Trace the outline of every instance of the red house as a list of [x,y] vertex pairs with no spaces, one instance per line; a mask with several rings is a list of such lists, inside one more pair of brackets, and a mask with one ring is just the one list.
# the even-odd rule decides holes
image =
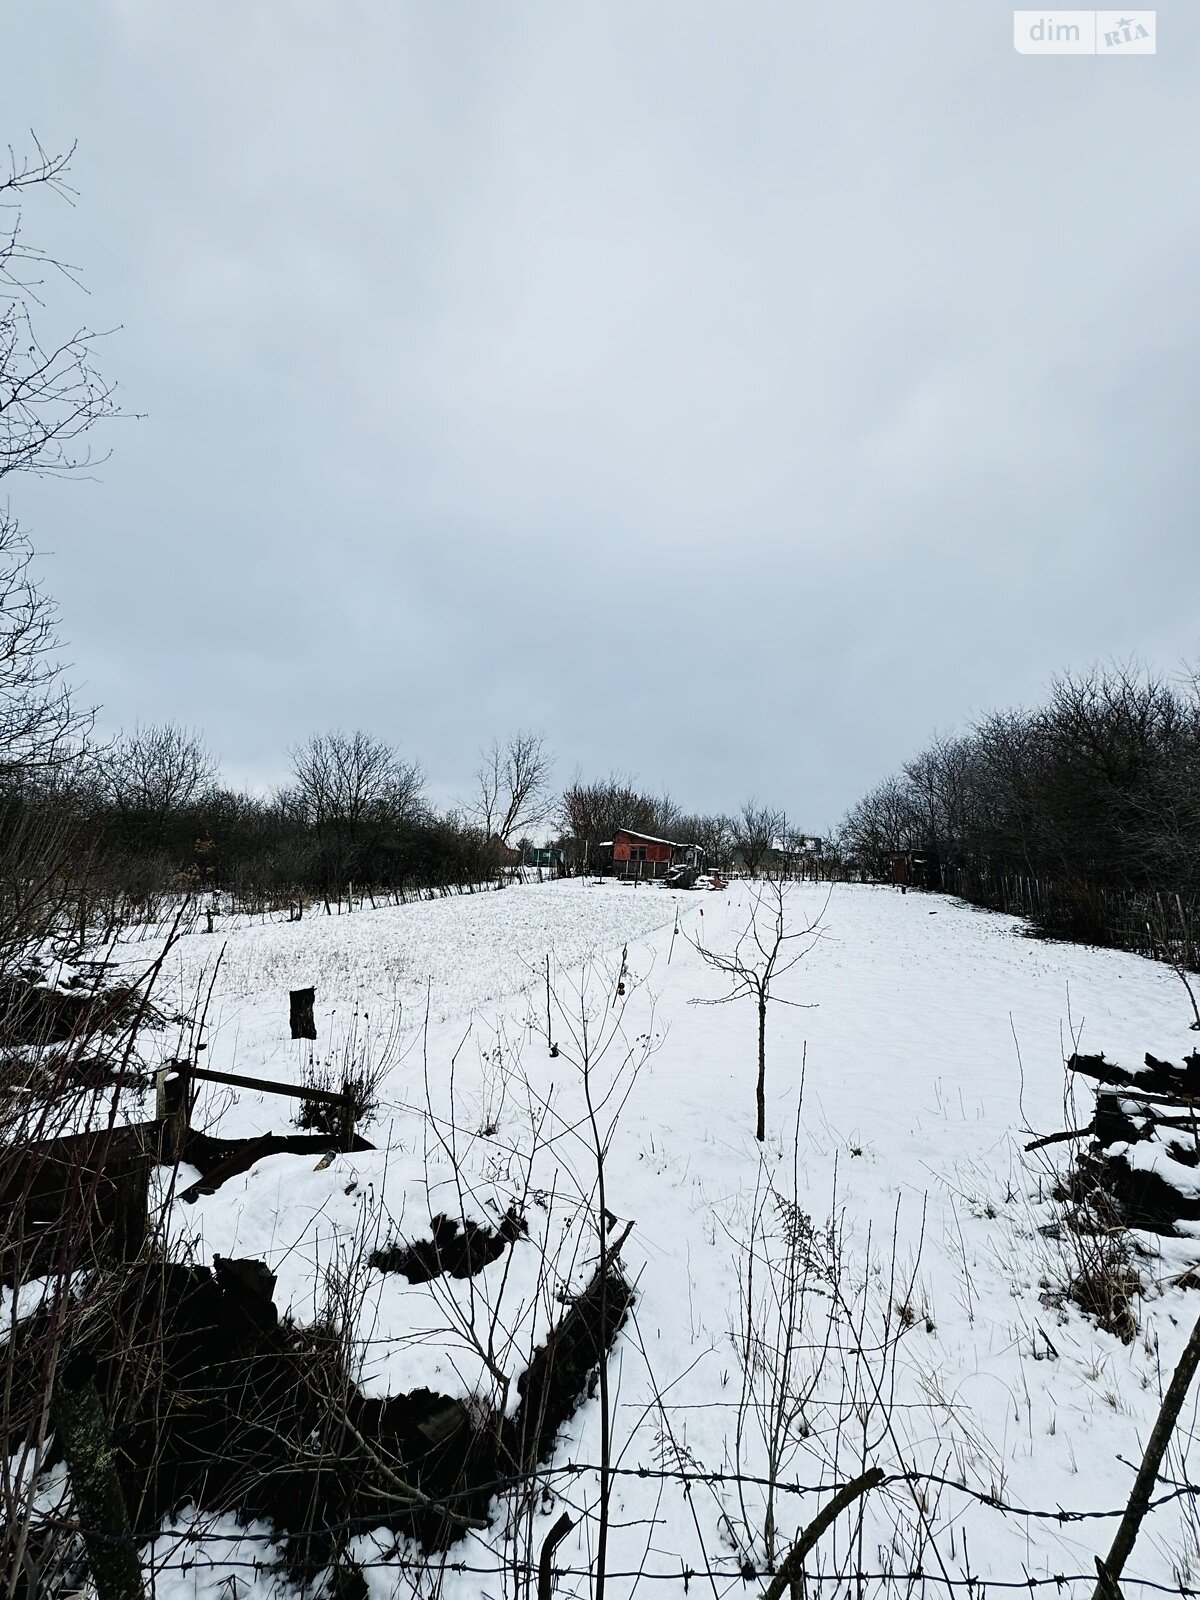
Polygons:
[[612,871],[620,877],[664,878],[672,865],[678,862],[693,862],[695,855],[695,847],[643,834],[632,830],[619,829],[613,840],[602,847],[612,851]]

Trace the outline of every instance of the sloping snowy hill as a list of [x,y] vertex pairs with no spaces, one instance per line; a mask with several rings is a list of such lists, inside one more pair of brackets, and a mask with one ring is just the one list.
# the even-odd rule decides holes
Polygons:
[[[753,911],[753,885],[707,896],[568,883],[230,932],[210,1007],[209,1064],[298,1080],[306,1058],[286,1036],[286,989],[305,982],[318,987],[318,1053],[335,1059],[349,1039],[391,1061],[370,1153],[339,1157],[317,1172],[310,1157],[273,1156],[194,1205],[173,1204],[170,1229],[200,1255],[261,1255],[278,1275],[277,1301],[303,1320],[314,1316],[321,1270],[379,1244],[423,1238],[438,1211],[492,1222],[518,1200],[530,1231],[475,1278],[411,1285],[397,1274],[365,1273],[361,1305],[362,1381],[370,1393],[400,1393],[418,1384],[512,1408],[515,1379],[560,1309],[550,1290],[583,1283],[596,1260],[594,1166],[583,1124],[582,1017],[588,1015],[592,1090],[609,1138],[605,1205],[633,1229],[622,1253],[638,1298],[613,1360],[615,1460],[674,1477],[616,1477],[608,1564],[651,1594],[746,1593],[738,1568],[762,1558],[766,1490],[711,1482],[712,1474],[771,1475],[761,1421],[783,1260],[802,1276],[803,1305],[790,1304],[793,1418],[776,1465],[784,1482],[826,1488],[877,1462],[894,1478],[826,1537],[811,1570],[932,1574],[891,1587],[945,1592],[947,1580],[1019,1583],[1068,1573],[1083,1594],[1114,1523],[1056,1520],[1054,1510],[1121,1508],[1162,1390],[1200,1306],[1172,1281],[1193,1256],[1190,1242],[1145,1239],[1138,1337],[1126,1345],[1060,1298],[1071,1244],[1041,1231],[1056,1220],[1047,1163],[1020,1153],[1026,1138],[1064,1126],[1063,1059],[1077,1043],[1132,1065],[1147,1051],[1176,1060],[1190,1047],[1186,998],[1172,972],[1126,955],[1031,941],[1017,923],[937,897],[874,888],[795,886],[785,895],[789,927],[820,923],[814,948],[779,984],[767,1011],[767,1143],[753,1139],[756,1024],[753,1002],[719,1003],[729,986],[694,946],[731,950]],[[534,1527],[535,1545],[566,1503],[578,1524],[556,1560],[581,1571],[594,1556],[597,1474],[560,1469],[599,1460],[599,1404],[589,1401],[563,1436]],[[1152,1514],[1126,1577],[1173,1583],[1198,1570],[1187,1499]],[[238,1134],[285,1125],[277,1099],[214,1090],[201,1115]],[[189,935],[172,960],[181,998],[198,991],[222,941]],[[391,1595],[402,1572],[388,1536],[356,1541],[374,1594]],[[782,1547],[816,1512],[819,1494],[781,1492],[775,1510]],[[232,1546],[216,1543],[175,1592],[215,1594]],[[455,1550],[464,1563],[486,1568],[501,1547],[503,1515]],[[506,1593],[500,1578],[446,1574],[445,1594]],[[545,1039],[545,955],[554,987],[551,1057]],[[559,1594],[588,1593],[579,1576],[560,1580]],[[979,1497],[1042,1513],[1006,1514]],[[746,1330],[758,1341],[744,1381]],[[716,1574],[685,1583],[683,1567]],[[751,1240],[759,1279],[747,1281]]]

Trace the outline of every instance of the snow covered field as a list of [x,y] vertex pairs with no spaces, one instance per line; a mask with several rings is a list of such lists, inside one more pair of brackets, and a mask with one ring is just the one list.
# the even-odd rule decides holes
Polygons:
[[[766,1145],[754,1141],[755,1007],[747,1000],[715,1005],[729,986],[692,945],[730,950],[752,914],[753,885],[707,896],[572,882],[183,938],[167,976],[181,1003],[204,991],[224,940],[208,1014],[208,1066],[299,1082],[307,1048],[287,1038],[287,989],[316,985],[319,1059],[365,1051],[390,1063],[378,1119],[363,1131],[378,1149],[315,1168],[311,1156],[273,1156],[194,1204],[171,1203],[169,1231],[198,1255],[262,1256],[278,1276],[276,1303],[304,1321],[318,1314],[322,1274],[379,1244],[428,1237],[435,1212],[493,1222],[516,1200],[530,1231],[475,1278],[411,1285],[397,1274],[361,1273],[362,1384],[370,1393],[400,1393],[417,1385],[510,1408],[528,1354],[562,1310],[553,1290],[583,1284],[596,1263],[594,1168],[581,1067],[582,1017],[588,1018],[592,1097],[608,1141],[605,1205],[632,1230],[621,1254],[638,1295],[612,1360],[614,1488],[608,1567],[612,1594],[760,1594],[738,1569],[762,1558],[766,1489],[711,1481],[716,1474],[768,1477],[770,1450],[746,1392],[738,1345],[748,1303],[756,1343],[747,1392],[762,1399],[772,1379],[772,1304],[788,1259],[805,1280],[788,1391],[795,1415],[779,1457],[776,1512],[781,1552],[837,1484],[876,1464],[893,1476],[827,1533],[808,1565],[837,1594],[836,1572],[896,1573],[895,1592],[957,1593],[968,1578],[995,1585],[1075,1575],[1070,1592],[1089,1593],[1113,1520],[1059,1521],[1053,1512],[1121,1509],[1160,1397],[1198,1310],[1195,1296],[1171,1283],[1193,1257],[1188,1243],[1147,1238],[1140,1336],[1127,1346],[1052,1295],[1063,1278],[1062,1246],[1038,1231],[1053,1218],[1047,1161],[1020,1153],[1027,1138],[1064,1127],[1063,1058],[1077,1044],[1132,1067],[1147,1050],[1176,1061],[1193,1046],[1184,991],[1170,971],[1127,955],[1030,941],[1015,922],[938,897],[858,886],[794,886],[785,900],[795,927],[820,917],[820,940],[779,985],[768,1012]],[[599,1462],[599,1401],[590,1400],[561,1438],[534,1525],[534,1549],[565,1507],[577,1525],[558,1552],[558,1595],[589,1594],[598,1475],[567,1467]],[[1152,1513],[1125,1576],[1125,1592],[1200,1579],[1200,1555],[1181,1501]],[[252,1540],[189,1548],[190,1571],[161,1577],[159,1595],[215,1595],[285,1592],[279,1579],[221,1565],[265,1550]],[[497,1567],[504,1517],[453,1548],[442,1591],[449,1596],[511,1593]],[[238,1134],[289,1129],[287,1101],[212,1087],[194,1122]],[[411,1556],[384,1533],[355,1543],[374,1596],[409,1592]],[[552,974],[554,1058],[545,1039],[547,953]],[[754,1233],[757,1278],[747,1283],[747,1244]],[[1186,1446],[1195,1420],[1191,1401],[1179,1433]],[[1195,1480],[1177,1450],[1172,1475]]]

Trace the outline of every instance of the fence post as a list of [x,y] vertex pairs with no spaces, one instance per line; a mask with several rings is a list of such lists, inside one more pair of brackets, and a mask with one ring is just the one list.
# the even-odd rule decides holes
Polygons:
[[165,1136],[163,1143],[163,1156],[172,1163],[181,1158],[190,1123],[191,1092],[186,1063],[172,1063],[159,1071],[156,1077],[156,1117]]
[[540,1555],[538,1583],[538,1600],[553,1600],[553,1558],[558,1546],[572,1530],[573,1524],[569,1514],[563,1513],[548,1533],[543,1543]]

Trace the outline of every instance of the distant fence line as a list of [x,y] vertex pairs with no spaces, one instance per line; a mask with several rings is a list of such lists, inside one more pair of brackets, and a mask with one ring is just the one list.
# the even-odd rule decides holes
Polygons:
[[1198,971],[1200,923],[1200,900],[1178,894],[1100,887],[1080,879],[1066,880],[1000,871],[984,866],[963,865],[942,868],[942,889],[975,905],[1026,918],[1043,936],[1121,950]]
[[164,926],[181,916],[181,932],[215,932],[218,918],[243,917],[264,922],[293,922],[313,917],[339,916],[368,908],[406,905],[458,896],[490,893],[507,887],[512,878],[500,877],[492,879],[431,884],[408,887],[349,886],[340,893],[242,891],[217,886],[175,894],[164,893],[138,901],[129,901],[109,910],[107,920],[110,929],[141,930],[140,939],[157,937]]
[[[1041,936],[1125,951],[1192,971],[1200,971],[1200,898],[1168,892],[1101,887],[1080,879],[1065,879],[1000,870],[985,864],[942,865],[940,890],[978,907],[1024,918]],[[889,884],[894,880],[888,874],[816,857],[806,857],[793,864],[783,875],[802,881]]]

